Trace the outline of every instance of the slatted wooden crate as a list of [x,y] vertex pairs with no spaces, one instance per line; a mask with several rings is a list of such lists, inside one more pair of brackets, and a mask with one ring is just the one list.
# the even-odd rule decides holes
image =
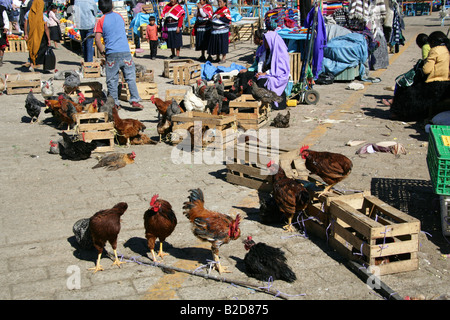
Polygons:
[[190,111],[171,116],[172,124],[171,142],[176,145],[181,143],[185,140],[188,141],[189,146],[192,137],[188,134],[187,130],[192,127],[209,129],[209,131],[202,136],[202,141],[200,141],[200,137],[195,137],[194,140],[197,147],[201,142],[203,147],[220,149],[224,149],[234,144],[234,140],[235,138],[233,126],[235,122],[235,117],[231,115],[213,115],[203,112],[193,111]]
[[80,138],[84,138],[84,141],[89,142],[93,141],[105,144],[97,147],[93,152],[109,152],[114,151],[114,126],[113,122],[110,122],[108,118],[108,113],[104,112],[99,112],[97,113],[80,113],[76,114],[77,131],[80,137]]
[[418,268],[418,260],[420,221],[390,206],[379,199],[367,192],[348,195],[326,195],[327,200],[310,205],[307,210],[308,216],[317,218],[304,221],[308,231],[327,239],[331,247],[350,260],[359,260],[373,273],[380,275],[390,274],[415,270]]
[[164,60],[164,67],[163,76],[167,78],[173,78],[173,73],[174,69],[172,69],[176,66],[180,66],[183,65],[187,63],[191,63],[191,64],[195,63],[195,61],[191,59],[168,59]]
[[247,130],[252,129],[257,130],[263,126],[267,123],[270,117],[270,106],[263,106],[261,102],[255,100],[251,94],[243,94],[234,100],[230,101],[229,104],[230,114],[234,114],[239,125]]
[[100,62],[82,62],[82,66],[83,76],[85,78],[96,78],[101,77],[101,66]]
[[201,68],[200,63],[186,63],[182,65],[173,66],[173,74],[174,84],[177,85],[189,85],[195,83],[201,76]]
[[299,81],[300,79],[302,64],[301,57],[301,53],[289,53],[290,61],[290,70],[291,80],[295,83]]
[[9,40],[9,47],[7,47],[5,48],[5,52],[27,52],[28,50],[26,40]]
[[227,153],[227,174],[226,178],[227,182],[243,186],[265,192],[271,192],[273,187],[272,184],[273,175],[270,174],[267,168],[267,163],[272,160],[279,164],[283,169],[288,177],[298,179],[306,179],[308,173],[304,165],[304,162],[299,155],[298,149],[294,150],[289,150],[278,148],[273,148],[260,144],[253,143],[251,137],[247,143],[243,136],[237,138],[237,142],[232,154]]
[[[158,87],[157,83],[136,82],[138,83],[136,83],[140,97],[143,100],[150,100],[152,95],[153,95],[158,98]],[[120,100],[124,101],[128,101],[131,97],[128,87],[128,83],[123,83],[119,98]]]
[[[103,87],[102,83],[101,83],[97,81],[91,81],[87,82],[83,82],[79,85],[78,90],[79,91],[83,94],[85,98],[96,98],[101,99],[103,96]],[[76,101],[77,101],[79,97],[77,93],[73,93],[69,94],[68,89],[66,92],[70,97]]]
[[7,95],[22,94],[27,94],[31,89],[35,93],[41,92],[41,73],[35,72],[25,73],[10,74],[6,80],[7,88]]

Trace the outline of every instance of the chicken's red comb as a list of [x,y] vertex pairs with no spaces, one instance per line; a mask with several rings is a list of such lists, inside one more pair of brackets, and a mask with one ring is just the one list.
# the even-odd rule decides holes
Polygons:
[[305,150],[309,149],[309,146],[307,145],[305,145],[301,147],[300,152],[301,153]]
[[275,161],[273,160],[272,160],[271,161],[270,160],[268,164],[267,162],[267,166],[268,168],[271,167],[274,163],[275,165]]
[[253,237],[249,236],[248,235],[247,240],[251,241],[253,239],[251,238]]
[[150,204],[150,206],[154,206],[157,199],[158,199],[159,195],[157,194],[155,194],[152,198]]

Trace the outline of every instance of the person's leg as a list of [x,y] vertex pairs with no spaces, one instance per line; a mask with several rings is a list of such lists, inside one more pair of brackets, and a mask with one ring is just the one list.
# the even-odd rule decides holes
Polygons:
[[130,92],[130,99],[129,101],[132,107],[139,108],[143,108],[143,106],[137,102],[141,101],[136,83],[136,75],[135,66],[134,62],[130,53],[124,53],[121,57],[121,67],[120,67],[122,71]]
[[120,58],[115,54],[111,54],[106,56],[106,82],[108,93],[110,96],[114,98],[116,105],[120,105],[118,93],[119,72],[120,66],[119,62]]
[[[87,62],[91,62],[93,61],[94,51],[94,38],[92,37],[85,41],[85,45],[83,55],[86,63]],[[86,30],[86,37],[93,35],[93,29],[88,29],[90,30]]]

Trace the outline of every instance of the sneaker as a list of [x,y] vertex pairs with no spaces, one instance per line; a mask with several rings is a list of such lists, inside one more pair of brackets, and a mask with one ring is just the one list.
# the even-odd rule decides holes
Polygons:
[[133,108],[142,109],[145,107],[139,103],[135,101],[133,101],[132,103],[131,101],[131,107]]
[[174,55],[170,55],[170,57],[168,57],[172,59],[176,56]]
[[219,64],[225,64],[226,63],[226,59],[223,59],[219,61]]
[[175,60],[181,58],[178,56],[173,56],[175,57],[171,58]]
[[218,63],[222,60],[218,59],[216,59],[211,62],[215,63]]
[[200,62],[205,62],[206,60],[205,56],[201,56],[198,60]]

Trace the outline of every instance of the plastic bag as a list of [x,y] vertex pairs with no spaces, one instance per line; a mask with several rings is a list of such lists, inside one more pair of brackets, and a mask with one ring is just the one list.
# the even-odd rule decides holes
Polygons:
[[43,66],[44,70],[51,70],[55,69],[56,63],[56,57],[53,51],[53,49],[52,47],[48,47],[45,53],[44,57],[44,61]]

